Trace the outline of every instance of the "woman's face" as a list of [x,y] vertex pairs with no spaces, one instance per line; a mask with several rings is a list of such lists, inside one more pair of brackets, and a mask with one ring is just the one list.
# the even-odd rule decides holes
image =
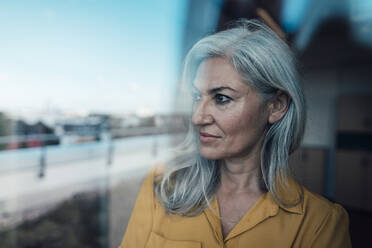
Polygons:
[[242,82],[240,75],[231,65],[228,61],[222,58],[211,58],[202,62],[198,69],[193,86],[194,90],[195,98],[193,109],[192,122],[198,131],[200,142],[200,152],[203,157],[211,159],[243,158],[255,154],[259,154],[264,137],[268,124],[268,113],[266,105],[263,104],[260,95],[249,86]]

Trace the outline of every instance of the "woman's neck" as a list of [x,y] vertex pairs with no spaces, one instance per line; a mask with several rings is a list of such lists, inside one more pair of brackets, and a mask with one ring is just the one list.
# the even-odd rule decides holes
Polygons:
[[222,161],[220,165],[221,181],[221,189],[223,192],[238,193],[250,192],[255,193],[263,193],[260,184],[261,173],[260,166],[260,160],[259,156],[255,156],[244,160],[240,159],[239,160],[235,159],[226,159]]

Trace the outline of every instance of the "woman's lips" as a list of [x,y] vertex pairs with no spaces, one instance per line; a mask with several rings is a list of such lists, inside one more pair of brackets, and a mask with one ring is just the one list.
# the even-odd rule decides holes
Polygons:
[[216,141],[216,140],[221,137],[213,135],[206,133],[200,132],[199,135],[200,133],[199,138],[200,136],[200,141],[204,143],[208,143]]

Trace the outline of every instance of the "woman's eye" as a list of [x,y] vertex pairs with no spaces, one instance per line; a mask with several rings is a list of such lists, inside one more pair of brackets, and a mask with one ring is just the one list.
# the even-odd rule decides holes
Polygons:
[[214,98],[215,98],[215,102],[218,104],[225,104],[231,101],[231,98],[227,96],[220,94],[216,94]]

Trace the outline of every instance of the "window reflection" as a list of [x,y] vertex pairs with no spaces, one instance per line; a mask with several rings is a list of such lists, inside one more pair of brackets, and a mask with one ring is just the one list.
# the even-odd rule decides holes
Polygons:
[[3,0],[0,4],[0,16],[8,21],[0,23],[4,39],[0,40],[0,86],[0,248],[38,247],[117,247],[123,234],[142,179],[154,162],[165,160],[170,154],[168,150],[176,141],[181,139],[185,130],[185,114],[174,110],[174,92],[179,68],[183,32],[187,1],[54,1],[42,2],[25,0],[15,2]]

